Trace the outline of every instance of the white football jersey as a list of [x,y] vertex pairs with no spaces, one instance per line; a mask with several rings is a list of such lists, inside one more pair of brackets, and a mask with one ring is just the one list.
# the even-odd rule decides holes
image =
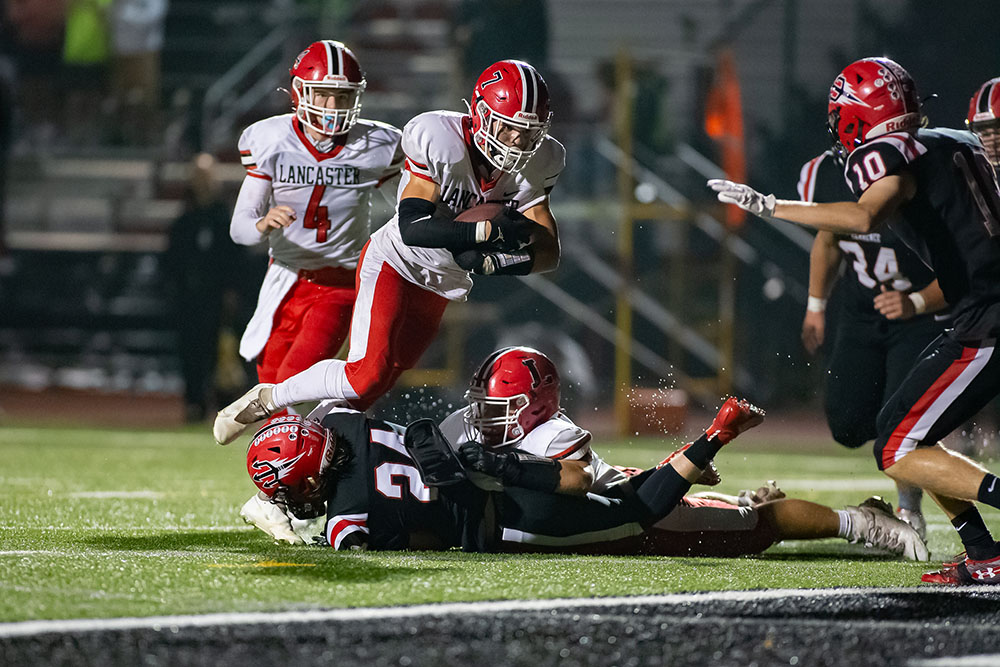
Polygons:
[[[565,165],[565,148],[553,137],[545,137],[540,147],[524,168],[517,174],[502,173],[495,181],[482,182],[475,173],[469,151],[478,150],[471,145],[471,132],[467,123],[468,115],[448,111],[434,111],[415,116],[404,128],[401,143],[407,159],[399,187],[400,194],[411,178],[421,178],[433,182],[441,188],[436,214],[450,217],[486,201],[508,203],[522,212],[544,201],[555,184]],[[397,215],[372,235],[372,244],[378,246],[391,266],[404,278],[452,300],[464,300],[472,284],[469,273],[456,264],[450,250],[407,246],[401,239]]]
[[[565,413],[560,412],[530,431],[514,448],[539,457],[561,460],[589,460],[593,471],[595,480],[592,492],[600,494],[613,484],[619,483],[625,479],[624,474],[612,467],[591,449],[592,434],[574,423]],[[465,424],[465,415],[470,408],[466,407],[452,413],[441,422],[440,427],[443,434],[455,450],[470,439]],[[473,482],[488,490],[496,490],[499,486],[495,479],[490,486],[481,479],[473,477]]]
[[290,226],[267,233],[272,258],[294,269],[316,269],[333,265],[354,270],[361,251],[370,234],[371,199],[375,188],[400,172],[403,160],[400,144],[401,133],[397,128],[381,122],[359,119],[349,133],[345,144],[327,152],[319,151],[291,113],[260,120],[245,129],[239,140],[240,156],[249,178],[263,179],[271,184],[270,200],[256,202],[248,215],[238,210],[234,213],[234,239],[237,225],[254,225],[272,206],[285,205],[294,209],[296,218]]

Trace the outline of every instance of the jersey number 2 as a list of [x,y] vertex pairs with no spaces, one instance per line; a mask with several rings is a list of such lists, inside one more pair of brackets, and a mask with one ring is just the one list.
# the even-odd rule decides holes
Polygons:
[[[406,464],[385,462],[375,469],[376,490],[386,498],[401,499],[403,495],[404,485],[414,499],[423,503],[431,502],[437,498],[436,489],[428,487],[423,483],[418,470],[414,467]],[[404,483],[398,478],[406,478]]]
[[331,222],[328,216],[328,207],[320,205],[326,186],[324,185],[316,185],[313,189],[303,223],[304,228],[309,229],[316,229],[316,243],[326,243],[328,236],[328,231],[331,227]]

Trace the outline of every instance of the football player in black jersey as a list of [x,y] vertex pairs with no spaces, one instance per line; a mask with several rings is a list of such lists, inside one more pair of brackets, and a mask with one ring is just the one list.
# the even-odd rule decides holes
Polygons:
[[[429,420],[418,421],[406,428],[347,410],[334,410],[318,422],[295,415],[272,418],[252,439],[247,454],[247,470],[263,495],[298,518],[316,517],[326,505],[325,538],[334,549],[368,548],[382,550],[462,548],[473,552],[499,550],[504,529],[558,538],[598,532],[630,527],[635,535],[669,513],[723,445],[763,420],[763,412],[744,401],[727,400],[708,431],[677,456],[622,492],[618,498],[564,495],[562,463],[517,452],[506,454],[500,466],[495,456],[487,467],[482,460],[459,460],[436,426],[428,427]],[[502,492],[486,492],[471,482],[466,468],[488,471],[502,482]]]
[[1000,356],[994,347],[1000,331],[1000,188],[981,141],[970,131],[921,128],[920,102],[912,79],[900,65],[886,58],[868,58],[852,63],[837,76],[829,92],[828,119],[836,153],[845,158],[845,175],[858,200],[818,204],[777,199],[741,184],[714,178],[709,184],[721,200],[763,217],[775,217],[829,232],[867,234],[880,229],[895,213],[892,230],[931,267],[952,310],[952,326],[932,343],[879,413],[875,449],[876,462],[892,479],[922,487],[939,504],[957,529],[967,553],[938,571],[925,574],[922,581],[949,584],[980,583],[1000,584],[1000,545],[993,538],[974,503],[978,501],[1000,508],[1000,480],[982,467],[942,447],[938,441],[975,414],[1000,392]]
[[[825,414],[834,440],[848,448],[858,448],[877,437],[876,420],[879,409],[900,383],[928,344],[944,330],[944,324],[933,315],[947,306],[935,276],[922,260],[895,236],[887,224],[870,234],[838,234],[819,230],[810,252],[809,297],[802,328],[802,341],[808,353],[813,355],[825,341],[826,304],[836,282],[838,293],[837,327],[829,355],[825,397]],[[803,165],[797,189],[802,202],[832,202],[854,199],[843,176],[843,164],[828,150]],[[896,485],[899,499],[897,513],[925,538],[927,526],[921,511],[922,489],[901,483]],[[848,264],[843,281],[836,281],[844,259]]]
[[1000,77],[996,77],[983,83],[970,100],[970,104],[966,122],[968,128],[978,136],[985,148],[989,159],[996,170],[1000,170]]

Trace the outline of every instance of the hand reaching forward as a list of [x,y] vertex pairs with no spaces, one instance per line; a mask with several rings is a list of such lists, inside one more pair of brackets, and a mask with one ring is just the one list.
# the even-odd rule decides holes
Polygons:
[[720,202],[733,204],[755,215],[762,217],[773,217],[776,200],[774,194],[764,195],[747,185],[723,179],[711,179],[706,184],[715,191]]

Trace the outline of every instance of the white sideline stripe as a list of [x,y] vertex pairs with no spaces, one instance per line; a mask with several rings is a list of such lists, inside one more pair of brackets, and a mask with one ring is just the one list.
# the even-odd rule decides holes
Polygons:
[[70,497],[79,498],[114,499],[129,499],[133,498],[140,499],[158,499],[164,497],[165,493],[149,490],[141,490],[137,491],[95,491],[73,492],[66,494]]
[[895,490],[895,485],[888,477],[882,476],[869,479],[843,478],[790,479],[784,480],[777,478],[778,487],[784,490],[854,491],[861,490]]
[[950,588],[906,588],[783,589],[675,594],[598,598],[566,598],[550,600],[522,600],[429,604],[400,607],[361,608],[275,612],[219,613],[210,614],[119,618],[28,621],[0,624],[0,638],[30,636],[34,634],[145,629],[153,630],[241,625],[399,619],[430,616],[465,615],[491,615],[499,612],[550,611],[562,608],[606,608],[612,606],[683,606],[691,603],[721,601],[752,602],[768,599],[795,598],[822,598],[879,594],[895,594],[918,595],[930,593],[964,595],[971,592],[996,591],[996,586],[981,585]]
[[907,665],[913,667],[995,667],[1000,664],[1000,653],[996,654],[988,654],[957,656],[947,656],[929,659],[912,659],[907,662]]

